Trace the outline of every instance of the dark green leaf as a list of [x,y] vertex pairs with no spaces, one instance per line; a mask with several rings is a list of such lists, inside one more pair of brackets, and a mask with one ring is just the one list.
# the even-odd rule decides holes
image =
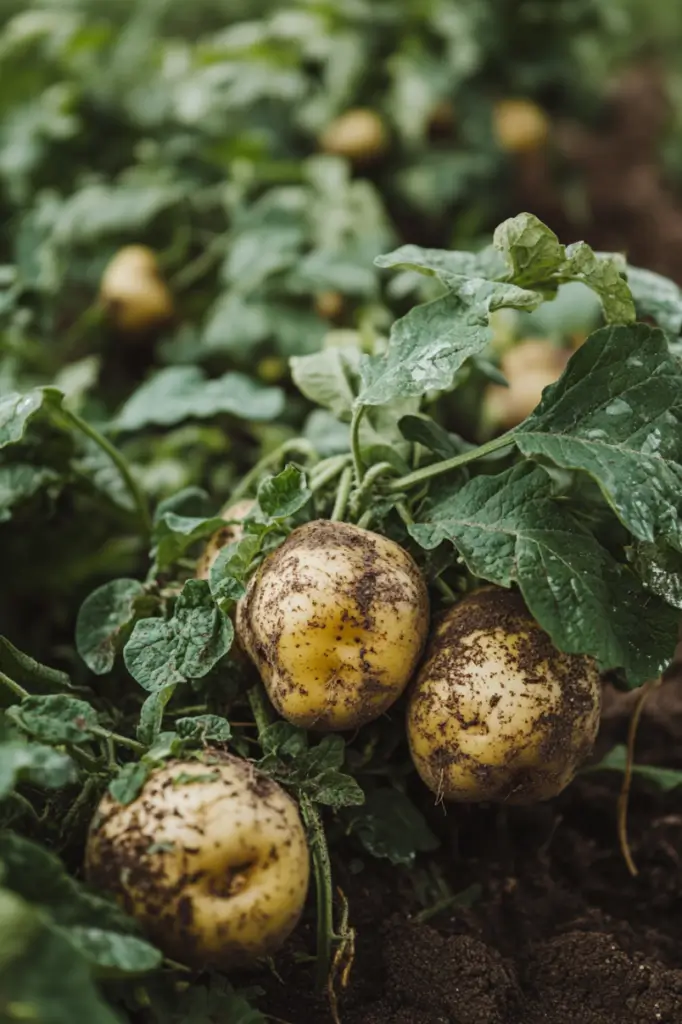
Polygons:
[[410,533],[424,548],[434,548],[445,539],[454,543],[474,575],[506,587],[517,582],[530,611],[560,649],[568,652],[592,654],[603,669],[624,668],[631,685],[638,685],[662,671],[672,659],[677,633],[677,612],[644,590],[640,582],[627,567],[618,563],[578,521],[564,502],[553,499],[550,478],[539,468],[523,464],[496,476],[481,476],[441,493],[427,515],[427,521],[410,526]]
[[265,515],[272,519],[286,519],[293,515],[307,504],[311,496],[311,492],[307,485],[305,473],[293,464],[288,464],[279,474],[267,478],[259,485],[257,497],[260,508]]
[[20,739],[0,739],[0,800],[7,796],[19,782],[27,781],[44,788],[58,789],[76,781],[77,771],[73,761],[66,755],[41,744],[25,742]]
[[666,603],[682,610],[682,553],[662,545],[647,543],[639,543],[634,546],[631,553],[631,565],[648,590],[662,598]]
[[401,418],[399,422],[399,427],[406,440],[418,443],[443,459],[447,459],[465,450],[464,442],[448,432],[431,418],[425,415],[408,415]]
[[179,515],[170,511],[164,513],[161,518],[156,520],[153,533],[154,551],[153,551],[158,569],[162,571],[173,565],[184,552],[200,539],[208,536],[225,526],[225,522],[220,517],[198,518]]
[[71,683],[68,676],[62,671],[40,664],[28,655],[20,651],[4,637],[0,635],[0,670],[25,688],[44,692],[59,691],[72,689]]
[[111,796],[120,803],[126,805],[132,803],[140,794],[152,770],[152,766],[141,761],[123,766],[118,775],[109,785],[108,790]]
[[594,333],[573,356],[560,380],[546,389],[538,407],[513,435],[523,455],[546,458],[562,468],[587,472],[598,483],[606,499],[629,531],[638,539],[651,542],[661,537],[680,550],[682,546],[682,369],[669,353],[663,332],[642,324],[629,327],[609,327]]
[[98,716],[93,707],[84,701],[63,694],[29,697],[8,710],[7,716],[26,733],[34,739],[53,746],[64,744],[79,744],[91,742],[95,737],[91,727],[98,725]]
[[676,338],[682,330],[682,291],[677,284],[667,278],[648,270],[627,266],[627,281],[635,301],[639,319],[651,318],[663,329]]
[[204,743],[211,741],[216,742],[228,742],[231,737],[231,730],[229,722],[224,718],[216,715],[206,714],[196,716],[177,719],[175,725],[178,735],[183,739],[189,739]]
[[249,420],[270,420],[281,414],[284,403],[284,395],[281,389],[264,387],[243,374],[229,372],[219,379],[207,380],[200,368],[193,366],[177,366],[160,370],[131,396],[119,413],[113,425],[119,431],[137,431],[150,426],[168,426],[190,419],[206,419],[222,414],[228,414]]
[[137,731],[137,737],[139,741],[149,746],[155,742],[162,728],[164,712],[176,689],[176,684],[171,684],[163,687],[153,692],[145,700],[141,708]]
[[144,940],[135,936],[114,932],[93,926],[75,925],[68,928],[60,928],[61,933],[94,969],[97,976],[104,977],[126,977],[144,974],[159,967],[163,958],[161,952]]
[[58,474],[52,470],[44,467],[18,463],[0,467],[0,523],[9,520],[11,516],[11,509],[16,505],[35,494],[47,484],[59,480]]
[[178,683],[204,677],[230,649],[234,632],[232,624],[216,607],[207,582],[202,580],[187,580],[176,603],[174,613],[170,619],[152,618],[138,621],[124,649],[125,664],[131,674],[142,687],[150,692]]
[[0,397],[0,449],[7,445],[16,443],[22,439],[30,421],[45,408],[58,408],[61,403],[62,395],[57,388],[36,388],[24,394],[13,392]]
[[86,598],[79,611],[76,624],[76,644],[78,652],[94,674],[102,675],[112,670],[117,653],[121,650],[139,612],[139,607],[146,594],[143,585],[133,579],[115,579],[101,586]]
[[363,846],[372,856],[389,859],[392,864],[409,866],[413,864],[417,853],[433,851],[439,846],[438,840],[429,828],[423,816],[407,796],[395,789],[385,787],[369,791],[363,808],[351,812],[345,817],[349,830],[356,834]]

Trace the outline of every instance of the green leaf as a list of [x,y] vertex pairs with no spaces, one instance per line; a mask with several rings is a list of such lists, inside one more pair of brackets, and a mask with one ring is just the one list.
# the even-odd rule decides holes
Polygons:
[[543,470],[526,463],[494,476],[478,476],[462,486],[446,488],[435,499],[425,519],[408,529],[421,546],[430,549],[448,539],[456,546],[473,574],[507,588],[517,582],[530,612],[562,651],[593,655],[602,669],[622,668],[633,686],[657,675],[671,662],[676,642],[678,612],[647,592],[629,569],[614,560],[586,528],[581,525],[565,502],[552,498],[551,480]]
[[176,603],[171,619],[155,618],[143,619],[137,622],[124,649],[124,661],[130,673],[143,688],[151,692],[176,683],[204,677],[230,649],[233,636],[233,624],[215,606],[208,583],[202,580],[187,580]]
[[31,737],[52,746],[67,744],[77,745],[90,742],[96,738],[91,728],[98,725],[98,715],[94,708],[84,701],[62,694],[42,696],[32,696],[23,700],[21,704],[12,706],[7,712],[7,717]]
[[157,969],[161,965],[163,957],[160,951],[144,940],[132,935],[121,934],[93,926],[76,925],[67,929],[61,929],[62,934],[77,949],[99,977],[127,977],[141,975]]
[[628,265],[626,270],[628,284],[633,295],[639,319],[651,318],[664,330],[677,338],[682,330],[682,291],[677,284],[667,278],[648,270],[633,267]]
[[152,426],[167,426],[176,424],[188,419],[204,419],[227,414],[254,421],[274,419],[282,413],[284,406],[284,392],[279,388],[261,386],[251,378],[239,373],[228,373],[218,379],[208,380],[199,368],[194,366],[174,366],[160,370],[132,394],[111,425],[119,431],[136,431]]
[[661,537],[677,548],[682,549],[682,524],[680,520],[682,485],[682,369],[669,353],[663,332],[640,323],[631,327],[608,327],[594,333],[573,356],[559,381],[545,389],[540,405],[513,435],[519,450],[526,456],[546,459],[563,468],[587,472],[597,482],[603,494],[623,524],[639,540],[652,542]]
[[109,784],[108,791],[114,800],[124,805],[128,805],[138,798],[152,770],[152,766],[143,761],[124,765],[115,779]]
[[0,738],[0,800],[6,797],[19,783],[26,781],[43,788],[58,789],[76,781],[78,776],[75,764],[67,755],[40,744],[25,742],[20,739]]
[[162,571],[173,565],[184,552],[199,540],[212,534],[225,526],[224,520],[219,517],[202,518],[183,516],[170,511],[163,514],[155,523],[153,533],[154,548],[153,552],[158,570]]
[[345,760],[345,742],[339,735],[326,736],[315,746],[309,749],[306,731],[282,722],[275,722],[260,736],[264,757],[258,764],[262,770],[287,786],[306,793],[314,801],[336,809],[341,807],[358,805],[364,802],[364,792],[354,778],[340,770]]
[[444,460],[459,454],[465,450],[464,442],[447,431],[430,417],[425,415],[414,414],[401,417],[399,424],[400,431],[408,441],[420,444]]
[[149,746],[155,742],[162,728],[164,712],[176,689],[176,684],[171,684],[155,691],[146,698],[141,708],[137,731],[137,737],[139,741]]
[[418,852],[430,852],[438,848],[439,841],[429,828],[423,816],[407,796],[394,788],[382,787],[370,791],[362,808],[348,813],[345,817],[348,829],[356,835],[368,853],[377,858],[387,858],[392,864],[408,866],[413,864]]
[[56,388],[36,388],[26,393],[13,392],[0,397],[0,449],[7,445],[16,443],[22,439],[28,425],[33,418],[45,408],[57,407],[61,404],[62,394]]
[[631,564],[646,588],[663,599],[668,604],[682,610],[682,554],[663,545],[647,543],[637,543],[630,553]]
[[245,593],[245,581],[255,558],[260,554],[264,533],[252,534],[247,533],[244,537],[223,547],[209,570],[209,584],[212,596],[223,613],[228,616],[234,605]]
[[86,598],[79,611],[76,624],[76,646],[79,654],[91,671],[99,675],[107,673],[113,668],[116,656],[122,648],[135,620],[141,612],[140,605],[146,594],[144,586],[134,579],[115,579],[101,586]]
[[[0,992],[4,991],[2,983],[6,971],[13,962],[24,954],[31,946],[42,927],[42,921],[37,911],[14,893],[4,888],[0,888]],[[2,1010],[2,1003],[0,998],[0,1010]]]
[[601,301],[605,320],[610,324],[625,324],[633,322],[636,318],[636,312],[632,294],[623,274],[626,262],[617,255],[602,255],[598,257],[585,242],[578,242],[566,247],[566,261],[560,268],[558,274],[560,282],[577,281],[585,284],[595,292]]
[[[663,767],[648,765],[635,764],[632,767],[632,774],[653,783],[665,793],[676,789],[682,785],[682,771]],[[586,773],[593,773],[606,770],[624,772],[626,768],[628,757],[626,745],[617,745],[608,752],[602,760],[582,770]]]
[[121,182],[113,184],[96,183],[87,185],[75,192],[62,204],[55,226],[55,238],[64,243],[85,242],[93,241],[108,233],[118,233],[139,230],[164,209],[176,203],[182,195],[182,190],[176,185],[159,181],[152,184],[141,184],[130,182]]
[[553,231],[532,214],[522,213],[506,220],[496,228],[493,238],[493,246],[504,258],[509,268],[511,278],[518,284],[532,287],[540,282],[551,280],[565,260],[565,249]]
[[41,664],[28,655],[17,649],[7,638],[0,636],[0,670],[25,688],[33,691],[38,690],[42,692],[60,691],[72,689],[72,685],[68,676],[64,672]]
[[59,479],[58,474],[51,469],[27,464],[18,463],[0,467],[0,523],[11,519],[11,509],[36,493],[49,483],[53,483]]
[[175,723],[175,727],[178,734],[182,739],[188,739],[204,743],[211,742],[228,742],[231,737],[231,728],[229,723],[225,718],[210,714],[179,718]]
[[261,510],[270,519],[286,519],[293,515],[305,506],[313,495],[307,485],[305,473],[295,465],[289,463],[279,474],[264,479],[258,487],[257,498]]
[[334,346],[310,355],[291,357],[290,364],[292,378],[302,394],[312,402],[330,411],[339,419],[349,419],[356,396],[362,354],[358,348],[351,346]]
[[407,243],[390,253],[377,257],[374,262],[376,266],[387,269],[405,269],[436,277],[448,286],[463,278],[483,278],[500,281],[506,279],[508,271],[507,262],[502,254],[490,245],[477,253],[462,251],[450,251],[432,248],[425,248]]

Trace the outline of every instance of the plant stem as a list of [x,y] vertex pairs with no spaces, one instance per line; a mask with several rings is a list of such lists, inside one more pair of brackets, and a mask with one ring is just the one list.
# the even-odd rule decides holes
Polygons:
[[629,724],[627,744],[627,759],[617,806],[617,828],[620,848],[628,870],[632,877],[637,877],[638,869],[633,858],[627,834],[627,822],[629,799],[634,761],[636,737],[640,721],[647,699],[651,692],[662,684],[662,676],[644,683],[641,688]]
[[258,730],[259,738],[271,724],[271,716],[269,704],[265,695],[262,684],[258,683],[250,688],[247,695],[252,713]]
[[316,888],[317,908],[317,948],[316,985],[318,992],[324,992],[331,967],[331,954],[333,935],[333,896],[331,868],[325,834],[319,812],[307,794],[301,793],[299,798],[302,815],[309,833],[311,851]]
[[434,581],[434,585],[446,601],[450,604],[455,604],[458,600],[457,596],[450,586],[440,577],[436,577]]
[[309,483],[310,489],[315,493],[340,474],[347,467],[350,456],[338,456],[329,460],[325,460],[326,465],[322,463],[315,469],[320,471],[311,473]]
[[368,469],[359,488],[355,492],[351,505],[352,514],[355,517],[360,510],[364,499],[370,491],[375,482],[382,476],[391,473],[398,473],[396,469],[391,463],[384,461],[375,464]]
[[71,410],[62,407],[61,413],[70,423],[93,441],[107,454],[117,467],[135,504],[141,522],[146,535],[151,532],[152,523],[147,500],[141,488],[135,479],[126,460],[120,451],[107,440],[104,436],[85,420]]
[[22,700],[30,696],[28,691],[4,673],[0,671],[0,683],[5,686],[18,697]]
[[225,250],[226,246],[225,235],[219,235],[196,257],[180,269],[170,280],[169,284],[172,291],[177,292],[185,289],[194,284],[213,267]]
[[361,422],[365,412],[365,406],[357,406],[353,411],[350,434],[351,446],[356,483],[359,488],[362,483],[363,475],[363,465],[360,450],[360,438],[359,434]]
[[370,525],[372,521],[373,517],[373,509],[367,509],[357,521],[357,525],[362,528],[367,529]]
[[277,465],[287,454],[296,451],[308,457],[315,456],[314,447],[306,440],[302,438],[297,438],[288,440],[259,460],[237,485],[230,497],[230,505],[248,494],[251,489],[263,472]]
[[347,505],[351,487],[353,482],[353,468],[349,466],[343,472],[339,484],[333,509],[330,518],[333,521],[339,521],[343,520]]
[[96,735],[106,740],[110,740],[115,744],[125,747],[136,753],[143,754],[147,753],[147,747],[143,744],[135,740],[116,733],[101,726],[95,725],[89,727],[90,731]]
[[414,525],[414,520],[407,507],[404,502],[397,502],[395,507],[404,525],[407,527]]
[[444,474],[454,469],[499,450],[509,447],[514,444],[514,438],[506,434],[489,441],[475,449],[424,467],[397,479],[388,485],[388,491],[394,493],[406,490],[425,481]]

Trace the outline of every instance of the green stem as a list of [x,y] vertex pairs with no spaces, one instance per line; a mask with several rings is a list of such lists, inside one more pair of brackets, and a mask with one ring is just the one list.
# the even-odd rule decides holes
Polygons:
[[325,461],[326,465],[320,464],[323,468],[316,467],[317,472],[311,473],[309,485],[311,490],[315,493],[338,476],[346,467],[350,457],[348,456],[338,456]]
[[116,733],[101,726],[95,725],[89,727],[90,731],[96,735],[108,741],[112,741],[114,744],[126,747],[132,751],[141,754],[145,754],[148,748],[143,744],[135,740]]
[[318,992],[323,992],[326,987],[331,965],[331,956],[333,936],[333,893],[331,867],[325,833],[318,810],[310,798],[302,792],[299,797],[302,816],[308,830],[316,888],[317,908],[317,951],[316,984]]
[[351,506],[354,517],[359,512],[362,507],[363,501],[375,483],[380,477],[389,473],[396,473],[397,471],[391,463],[384,461],[375,464],[368,469],[359,488],[355,492]]
[[405,526],[408,527],[414,525],[414,520],[407,507],[404,502],[397,502],[395,506],[397,512]]
[[365,511],[358,520],[356,525],[361,528],[365,529],[369,528],[373,518],[374,513],[371,508]]
[[258,683],[250,688],[247,695],[252,713],[258,730],[259,739],[272,722],[271,709],[263,688],[262,684]]
[[343,472],[339,484],[333,509],[330,518],[333,521],[341,521],[344,517],[353,480],[353,476],[354,472],[352,467],[348,466]]
[[490,441],[474,449],[450,458],[424,467],[391,482],[388,486],[389,492],[395,493],[406,490],[425,481],[446,473],[454,469],[499,450],[509,447],[514,444],[514,438],[506,434]]
[[0,671],[0,682],[18,697],[22,700],[30,696],[29,692],[4,673]]
[[87,436],[103,450],[115,464],[121,475],[134,502],[145,533],[150,534],[152,525],[151,518],[146,497],[134,477],[126,460],[120,451],[115,447],[98,431],[76,413],[63,407],[60,412],[73,426]]
[[350,434],[351,446],[356,482],[358,487],[362,484],[363,474],[363,465],[360,450],[360,427],[365,411],[365,406],[357,406],[353,411]]
[[434,581],[434,585],[446,601],[451,604],[455,604],[458,600],[457,596],[450,586],[440,577],[436,577]]
[[230,495],[230,505],[248,494],[263,472],[275,466],[289,454],[295,451],[309,458],[315,456],[315,450],[309,442],[302,438],[295,438],[287,441],[259,460],[237,485]]
[[225,236],[221,235],[216,238],[196,257],[179,270],[170,280],[169,284],[172,291],[176,292],[181,291],[196,283],[204,274],[208,273],[218,260],[225,250],[226,245]]

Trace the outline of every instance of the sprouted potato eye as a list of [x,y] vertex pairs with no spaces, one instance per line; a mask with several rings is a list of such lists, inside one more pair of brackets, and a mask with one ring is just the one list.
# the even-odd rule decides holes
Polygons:
[[197,564],[195,575],[197,579],[208,580],[211,567],[215,562],[221,549],[226,545],[240,540],[243,534],[243,528],[239,522],[229,522],[233,520],[243,520],[249,513],[256,503],[251,499],[243,499],[222,510],[221,517],[227,521],[227,525],[211,536],[207,543]]
[[237,608],[237,635],[258,669],[270,699],[282,716],[298,726],[325,731],[353,729],[380,716],[402,693],[417,665],[428,631],[428,594],[418,567],[409,554],[388,538],[352,525],[322,520],[295,529],[282,546],[269,556],[251,580],[246,595]]
[[201,761],[170,762],[152,774],[137,800],[125,806],[106,796],[100,804],[89,833],[85,866],[90,882],[114,895],[166,955],[193,966],[212,965],[223,970],[250,962],[277,949],[296,926],[305,902],[309,878],[309,857],[306,839],[296,803],[282,788],[241,758],[215,751]]
[[444,800],[531,803],[548,799],[563,791],[591,751],[599,725],[602,683],[595,663],[590,657],[560,653],[528,612],[518,593],[488,586],[472,594],[448,611],[435,629],[425,659],[410,694],[407,726],[412,758],[423,781]]
[[511,98],[496,102],[493,113],[493,123],[495,135],[501,149],[509,153],[522,153],[541,149],[548,140],[550,129],[550,122],[545,112],[531,100]]
[[355,108],[345,112],[329,124],[320,139],[321,148],[328,153],[347,158],[353,163],[362,164],[379,158],[387,151],[389,142],[387,130],[380,116],[373,109]]
[[174,311],[173,297],[160,275],[155,255],[148,247],[134,245],[125,247],[118,251],[105,269],[100,286],[100,299],[113,324],[122,335],[139,335],[160,327],[172,318]]

